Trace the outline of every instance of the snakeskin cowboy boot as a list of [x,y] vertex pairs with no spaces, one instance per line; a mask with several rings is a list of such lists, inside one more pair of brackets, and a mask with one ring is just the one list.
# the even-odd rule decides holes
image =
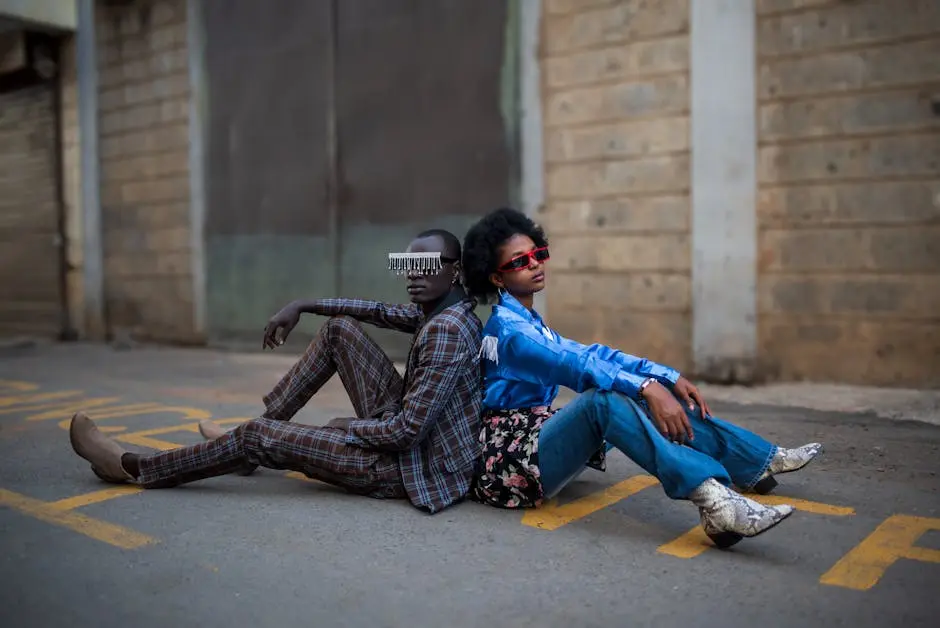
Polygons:
[[795,472],[803,468],[815,459],[818,455],[824,451],[823,445],[819,443],[811,443],[792,449],[779,447],[767,470],[753,487],[754,492],[760,494],[768,494],[779,484],[773,476],[779,474]]
[[721,549],[725,549],[737,543],[745,537],[754,537],[777,525],[793,513],[793,507],[788,505],[765,506],[729,489],[712,478],[704,482],[690,494],[689,499],[699,508],[702,526],[707,536]]

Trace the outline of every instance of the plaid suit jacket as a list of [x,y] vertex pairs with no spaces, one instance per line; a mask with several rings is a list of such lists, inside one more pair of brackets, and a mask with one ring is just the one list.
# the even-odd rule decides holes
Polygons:
[[[346,443],[370,450],[397,452],[404,486],[412,505],[433,514],[465,497],[470,488],[478,455],[478,436],[481,426],[482,400],[480,352],[482,324],[474,311],[475,303],[457,288],[439,310],[426,319],[418,305],[391,305],[370,301],[358,301],[361,311],[357,311],[356,300],[337,300],[335,310],[381,327],[416,333],[407,361],[402,404],[398,412],[387,412],[382,417],[351,420],[347,427]],[[323,307],[324,313],[334,308]],[[334,305],[325,300],[323,306]]]

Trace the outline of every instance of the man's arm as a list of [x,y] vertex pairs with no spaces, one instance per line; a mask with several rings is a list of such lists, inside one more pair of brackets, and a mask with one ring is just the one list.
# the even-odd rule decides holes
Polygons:
[[345,315],[375,326],[404,332],[413,333],[419,328],[421,321],[421,309],[415,304],[402,305],[385,303],[377,301],[358,299],[328,298],[300,301],[294,302],[299,312],[327,316]]
[[470,356],[467,346],[461,341],[459,331],[445,321],[433,319],[428,325],[419,357],[419,363],[409,378],[413,383],[406,392],[401,411],[393,416],[381,419],[358,419],[348,422],[346,442],[360,447],[400,451],[409,449],[426,437],[430,429],[439,419],[445,406],[452,398],[460,376],[475,363],[475,356]]

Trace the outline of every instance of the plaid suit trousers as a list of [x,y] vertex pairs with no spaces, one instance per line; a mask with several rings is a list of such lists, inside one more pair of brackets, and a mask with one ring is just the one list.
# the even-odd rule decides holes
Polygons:
[[266,410],[262,417],[248,422],[214,440],[140,458],[138,484],[146,488],[164,488],[234,472],[253,466],[298,471],[311,478],[342,487],[354,493],[381,498],[406,498],[398,457],[395,453],[369,450],[347,444],[345,430],[296,424],[289,421],[334,374],[338,373],[359,418],[378,417],[388,412],[398,412],[402,403],[403,382],[390,359],[357,321],[345,316],[334,316],[325,323],[304,354],[264,399]]

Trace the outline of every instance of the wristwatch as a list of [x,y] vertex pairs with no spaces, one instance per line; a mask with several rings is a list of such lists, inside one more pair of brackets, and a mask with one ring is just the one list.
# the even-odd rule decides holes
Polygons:
[[638,393],[641,399],[643,399],[643,394],[645,390],[648,386],[656,381],[653,377],[649,377],[643,381],[639,386]]

